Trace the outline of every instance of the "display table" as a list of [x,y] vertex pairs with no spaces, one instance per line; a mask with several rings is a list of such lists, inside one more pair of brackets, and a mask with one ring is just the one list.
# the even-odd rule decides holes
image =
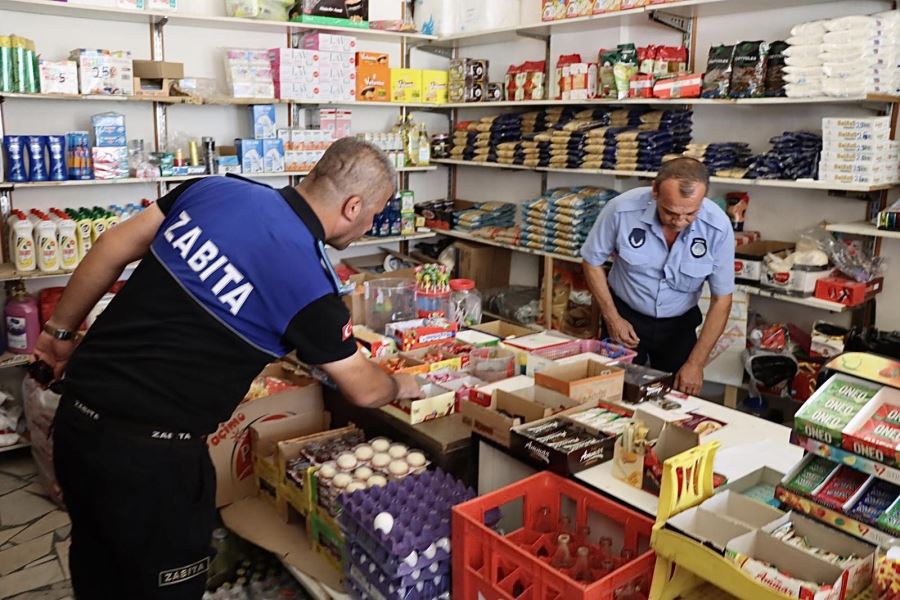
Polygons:
[[[768,466],[781,472],[787,472],[802,456],[803,450],[789,442],[791,432],[789,428],[711,402],[677,393],[670,393],[667,397],[682,405],[675,410],[664,410],[654,403],[645,403],[638,405],[641,409],[669,421],[681,420],[690,411],[727,423],[723,428],[702,437],[702,443],[717,441],[722,445],[716,456],[714,470],[733,481],[763,466]],[[533,474],[537,470],[510,454],[509,450],[478,437],[478,493],[483,494]],[[659,500],[656,495],[631,486],[613,476],[611,460],[575,474],[575,479],[594,489],[644,513],[655,516]],[[620,403],[625,408],[634,409],[635,405]]]

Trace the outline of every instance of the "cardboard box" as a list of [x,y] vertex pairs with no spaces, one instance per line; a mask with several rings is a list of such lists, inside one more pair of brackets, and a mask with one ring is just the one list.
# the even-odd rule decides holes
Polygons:
[[457,263],[459,267],[459,277],[474,280],[480,289],[487,289],[499,287],[508,287],[510,278],[511,250],[465,241],[457,241],[453,244],[457,251]]
[[448,101],[448,72],[443,70],[422,70],[422,102],[433,104],[446,104]]
[[163,61],[143,60],[133,60],[133,76],[148,79],[184,79],[184,70],[183,63]]
[[262,104],[260,105],[253,105],[250,107],[251,117],[251,122],[253,133],[255,139],[268,139],[277,138],[276,113],[274,104]]
[[418,69],[408,69],[392,68],[390,71],[390,77],[391,101],[401,103],[417,103],[422,102],[422,71]]
[[[498,337],[472,329],[466,329],[468,330],[458,331],[456,337],[457,341],[476,347],[494,347],[500,344],[501,339]],[[496,323],[500,323],[498,320]]]
[[621,401],[622,397],[625,371],[621,368],[590,360],[586,360],[550,368],[535,373],[535,381],[537,385],[552,389],[573,399],[582,402],[595,402],[601,400],[609,402]]
[[278,139],[262,139],[263,150],[264,172],[270,173],[285,172],[285,154],[282,140]]
[[328,413],[321,413],[322,419],[317,422],[309,415],[303,414],[272,420],[255,422],[250,427],[251,449],[253,460],[253,468],[260,496],[268,498],[273,505],[280,499],[279,488],[279,477],[276,452],[277,442],[322,431],[328,428],[330,419]]
[[245,174],[256,174],[264,172],[264,168],[263,147],[262,140],[252,139],[236,139],[235,143],[241,167],[241,172]]
[[742,477],[727,482],[724,487],[727,489],[759,502],[778,508],[781,503],[775,497],[775,489],[784,478],[785,474],[769,467],[762,467]]
[[365,52],[357,52],[356,93],[356,100],[362,102],[368,101],[383,102],[391,102],[391,72],[388,55]]
[[[757,530],[734,539],[727,544],[725,556],[743,570],[752,578],[789,596],[811,600],[838,600],[855,596],[848,583],[865,579],[863,573],[865,561],[853,564],[846,575],[844,569],[795,547],[774,538],[766,532]],[[868,569],[870,582],[872,567],[870,563]]]
[[841,446],[843,431],[866,403],[877,394],[881,386],[865,380],[837,373],[818,389],[802,406],[795,415],[794,428],[797,433],[833,446]]
[[[461,402],[461,411],[463,415],[463,421],[479,434],[506,447],[511,447],[511,429],[521,424],[529,423],[578,405],[576,401],[543,388],[531,387],[510,392],[500,389],[496,390],[489,408],[470,401]],[[511,419],[500,411],[517,416]]]
[[310,378],[299,377],[284,370],[278,365],[270,365],[262,374],[285,379],[297,386],[267,397],[241,402],[229,420],[221,424],[215,433],[207,437],[207,444],[217,476],[216,506],[221,507],[253,494],[255,489],[251,445],[250,425],[299,415],[306,419],[310,429],[322,425],[324,417],[324,409],[321,386]]
[[813,358],[833,358],[844,352],[847,336],[849,332],[846,328],[835,325],[827,321],[817,321],[813,326],[810,349],[810,353]]
[[469,397],[469,401],[485,407],[491,406],[495,394],[498,390],[502,390],[510,392],[527,388],[534,386],[534,378],[521,375],[485,385],[471,391]]
[[484,322],[480,324],[472,326],[471,329],[479,332],[498,337],[502,340],[510,338],[518,337],[535,333],[535,330],[529,328],[504,321],[497,320],[493,321]]
[[760,283],[761,287],[783,294],[800,297],[811,297],[815,292],[817,281],[829,275],[833,269],[830,265],[816,266],[794,265],[790,271],[774,271],[763,261]]
[[397,341],[398,347],[401,351],[413,350],[444,341],[454,339],[458,324],[441,319],[415,319],[386,325],[386,334],[392,337]]
[[842,445],[846,450],[892,467],[900,466],[900,424],[900,390],[885,386],[854,416],[843,430]]
[[757,502],[731,490],[725,490],[704,501],[700,506],[705,510],[730,520],[752,530],[761,528],[774,521],[782,518],[785,512],[771,506]]
[[613,460],[613,476],[634,487],[656,493],[660,490],[658,477],[661,473],[662,464],[669,458],[697,446],[701,437],[698,433],[678,426],[677,423],[666,421],[651,413],[637,408],[632,418],[633,421],[643,423],[648,429],[646,440],[655,442],[653,447],[657,457],[659,472],[653,472],[649,469],[645,469],[645,449],[642,445],[634,451],[624,447],[622,435],[616,441]]
[[667,524],[707,545],[711,546],[720,552],[724,552],[727,543],[736,538],[751,532],[751,528],[703,509],[702,505],[690,508],[668,519]]
[[338,528],[317,512],[313,511],[310,515],[308,528],[313,549],[329,563],[336,572],[343,575],[347,556],[345,538]]
[[421,386],[424,397],[416,400],[399,400],[382,407],[383,411],[409,424],[417,424],[449,415],[454,412],[456,403],[455,392],[442,387],[436,384],[428,383]]
[[882,290],[884,282],[883,276],[864,283],[838,276],[821,278],[816,282],[815,297],[849,306],[855,306],[863,303],[872,298]]
[[171,87],[175,80],[167,79],[149,79],[134,77],[134,89],[133,94],[136,96],[161,97],[166,97],[170,96]]
[[770,241],[756,241],[737,247],[735,251],[735,279],[737,283],[753,285],[759,285],[762,277],[763,259],[767,253],[775,253],[787,250],[793,250],[796,245],[792,242]]
[[617,364],[625,370],[623,392],[623,400],[630,403],[638,403],[650,400],[660,399],[671,390],[674,383],[674,374],[652,369],[641,365],[627,364]]
[[383,358],[397,354],[397,350],[396,343],[394,339],[375,332],[365,326],[359,325],[353,325],[353,331],[354,337],[358,343],[367,349],[373,359],[378,358]]

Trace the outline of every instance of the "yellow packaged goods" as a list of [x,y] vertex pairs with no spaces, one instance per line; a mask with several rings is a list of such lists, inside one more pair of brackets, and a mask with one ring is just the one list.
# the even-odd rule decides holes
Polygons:
[[440,70],[425,70],[421,72],[422,81],[421,90],[422,102],[433,104],[446,104],[448,101],[448,72]]
[[415,69],[397,69],[391,69],[391,100],[394,102],[422,102],[422,71]]

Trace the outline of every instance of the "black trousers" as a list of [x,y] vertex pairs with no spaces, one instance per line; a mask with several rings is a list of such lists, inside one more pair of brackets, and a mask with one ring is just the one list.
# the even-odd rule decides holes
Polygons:
[[166,432],[128,430],[94,412],[83,403],[64,396],[55,419],[53,436],[55,469],[71,519],[70,571],[76,600],[145,599],[200,600],[205,588],[210,559],[210,540],[215,521],[215,476],[204,439],[180,440]]
[[702,313],[696,306],[678,317],[660,318],[650,317],[635,310],[613,294],[613,298],[619,314],[631,324],[640,340],[637,350],[638,355],[633,362],[643,365],[648,363],[654,369],[672,373],[677,373],[687,360],[697,341],[696,329],[702,321]]

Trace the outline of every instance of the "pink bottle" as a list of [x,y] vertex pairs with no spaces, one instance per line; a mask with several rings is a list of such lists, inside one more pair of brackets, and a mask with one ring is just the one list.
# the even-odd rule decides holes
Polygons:
[[34,297],[27,294],[23,282],[19,281],[15,283],[9,293],[4,313],[7,338],[7,351],[16,354],[31,354],[40,333],[39,313],[37,301]]

